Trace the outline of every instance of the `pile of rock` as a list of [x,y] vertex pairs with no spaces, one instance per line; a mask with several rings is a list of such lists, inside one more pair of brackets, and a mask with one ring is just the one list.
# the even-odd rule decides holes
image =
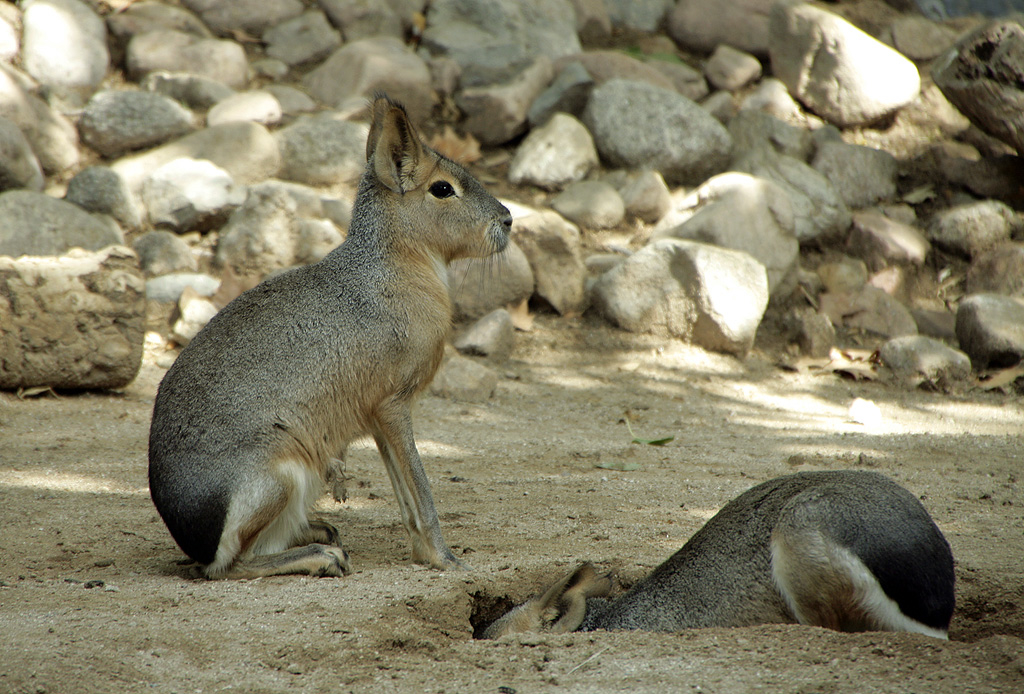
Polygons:
[[[498,340],[483,353],[506,358],[512,334],[498,309],[532,299],[563,315],[592,309],[623,329],[659,333],[738,356],[747,353],[769,305],[787,312],[793,343],[816,355],[832,346],[836,331],[907,339],[883,351],[892,367],[913,379],[962,371],[962,352],[938,350],[946,343],[966,352],[977,370],[1009,365],[1024,357],[1017,298],[1024,296],[1024,221],[1012,205],[1021,205],[1024,29],[1014,18],[979,24],[933,21],[897,1],[843,18],[844,2],[829,7],[777,0],[550,0],[317,0],[142,0],[112,11],[84,0],[33,0],[0,10],[0,213],[0,256],[58,257],[75,247],[94,252],[128,242],[135,250],[150,299],[178,301],[187,286],[191,321],[175,335],[184,343],[216,308],[209,300],[224,270],[244,284],[293,265],[314,262],[342,241],[348,223],[353,186],[364,165],[366,96],[383,89],[425,126],[458,113],[459,128],[489,148],[508,149],[508,182],[547,202],[536,208],[514,204],[513,243],[498,265],[462,261],[451,266],[451,285],[460,319],[488,321],[476,331]],[[14,336],[34,319],[0,290],[0,339],[5,351],[44,349]],[[5,356],[5,387],[59,383]],[[940,291],[930,298],[909,291],[924,276]],[[951,291],[963,267],[966,299]],[[95,380],[59,381],[65,387],[95,387]],[[138,366],[138,349],[116,351]],[[482,354],[477,340],[466,339],[463,350]]]

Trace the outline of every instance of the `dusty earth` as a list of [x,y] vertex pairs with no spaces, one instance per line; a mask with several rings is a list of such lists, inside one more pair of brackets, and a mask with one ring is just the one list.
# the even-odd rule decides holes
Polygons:
[[[925,692],[932,694],[1024,691],[1024,453],[1020,438],[1024,410],[1018,395],[972,390],[955,396],[778,367],[780,352],[762,344],[743,361],[616,330],[591,317],[563,318],[540,314],[532,332],[520,333],[494,399],[479,405],[423,396],[414,423],[448,540],[472,570],[446,573],[413,565],[384,467],[368,441],[350,450],[348,502],[323,498],[315,513],[339,526],[356,571],[345,578],[281,577],[239,582],[213,582],[198,578],[162,525],[147,495],[146,450],[150,410],[163,370],[150,350],[138,379],[122,392],[0,397],[0,692],[322,692],[664,692]],[[473,640],[474,629],[583,559],[614,570],[621,590],[673,552],[724,502],[761,480],[793,471],[866,466],[890,475],[920,496],[950,541],[957,561],[958,603],[949,643],[909,634],[840,634],[803,626],[694,630],[679,634],[599,633]],[[856,396],[877,403],[883,419],[870,427],[852,421],[848,408]],[[625,419],[639,438],[675,437],[663,447],[632,443]]]

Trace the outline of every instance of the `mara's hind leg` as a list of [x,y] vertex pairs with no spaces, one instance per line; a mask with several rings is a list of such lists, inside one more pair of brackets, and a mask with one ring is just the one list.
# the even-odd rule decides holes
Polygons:
[[233,579],[238,579],[287,574],[304,574],[321,577],[329,576],[340,577],[352,571],[348,555],[341,547],[313,543],[291,548],[275,554],[251,556],[237,562],[219,577]]
[[772,573],[776,585],[799,623],[824,627],[839,631],[909,631],[944,639],[948,638],[946,631],[926,625],[904,614],[897,603],[887,595],[871,570],[850,550],[836,543],[814,528],[793,528],[782,520],[773,532],[771,539]]

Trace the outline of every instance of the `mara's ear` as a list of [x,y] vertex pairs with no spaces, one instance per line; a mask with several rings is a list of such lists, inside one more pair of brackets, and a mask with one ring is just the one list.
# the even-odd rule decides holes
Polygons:
[[425,183],[428,170],[427,154],[416,131],[402,106],[391,101],[385,97],[377,97],[371,106],[372,122],[367,141],[367,160],[371,161],[377,178],[386,186],[397,193],[403,194]]

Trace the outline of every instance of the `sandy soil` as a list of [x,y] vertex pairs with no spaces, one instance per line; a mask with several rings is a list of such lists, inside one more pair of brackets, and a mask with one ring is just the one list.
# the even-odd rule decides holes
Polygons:
[[[465,404],[425,395],[417,407],[415,425],[447,539],[472,570],[446,573],[414,566],[383,466],[369,442],[353,447],[348,465],[350,499],[345,504],[324,498],[316,513],[339,526],[357,571],[343,579],[290,577],[217,583],[197,578],[151,506],[146,484],[147,431],[155,389],[164,371],[149,351],[140,377],[123,392],[19,398],[0,393],[0,692],[238,691],[513,692],[949,692],[1024,692],[1024,496],[1022,490],[1021,400],[1017,396],[977,392],[953,396],[779,369],[771,350],[757,349],[743,362],[651,338],[624,334],[590,319],[560,319],[541,315],[532,333],[519,333],[511,361],[497,367],[502,377],[496,396],[485,404]],[[841,634],[800,626],[699,630],[678,634],[599,633],[473,640],[473,629],[584,559],[616,571],[619,586],[629,585],[675,550],[726,501],[759,481],[791,471],[865,466],[887,473],[920,496],[946,534],[957,558],[958,603],[949,643],[907,634]],[[851,420],[848,409],[855,396],[877,403],[883,420],[872,429]],[[625,416],[639,437],[675,439],[663,447],[632,444]]]

